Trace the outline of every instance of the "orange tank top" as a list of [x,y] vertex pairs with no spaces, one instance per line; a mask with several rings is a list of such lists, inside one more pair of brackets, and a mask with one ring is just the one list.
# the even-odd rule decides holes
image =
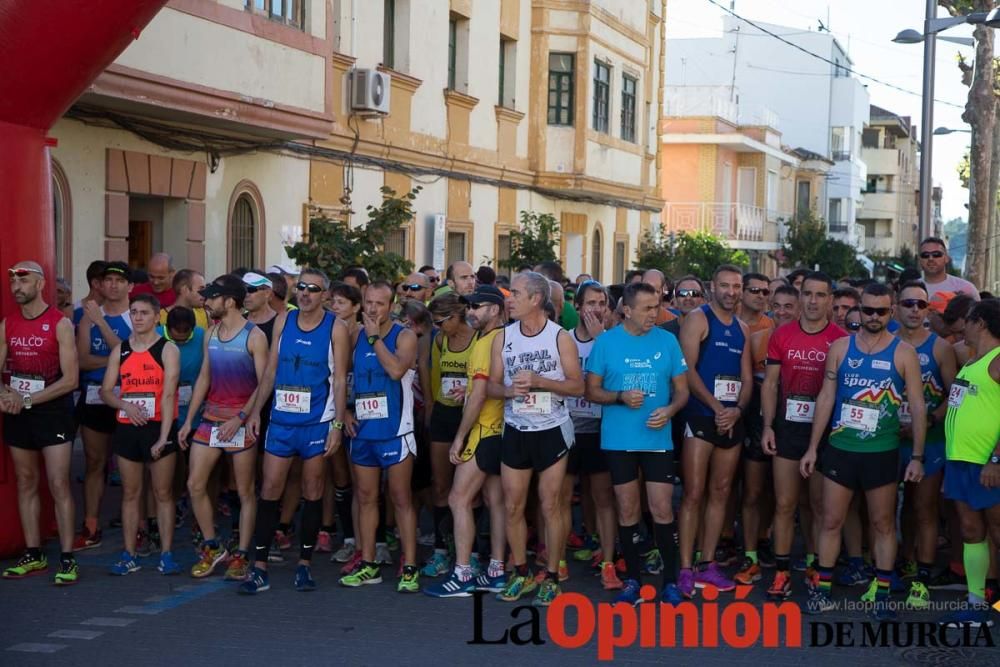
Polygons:
[[[147,350],[140,352],[133,350],[128,339],[122,341],[119,372],[121,389],[120,398],[125,401],[140,405],[150,421],[158,422],[162,420],[161,413],[165,374],[163,367],[162,353],[167,341],[162,337]],[[124,412],[119,411],[117,417],[118,421],[125,424],[130,423]]]

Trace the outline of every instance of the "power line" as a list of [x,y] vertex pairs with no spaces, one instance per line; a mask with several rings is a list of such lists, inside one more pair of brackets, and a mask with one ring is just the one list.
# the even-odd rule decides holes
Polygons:
[[[706,0],[711,4],[721,9],[726,13],[787,45],[792,47],[808,55],[854,75],[860,78],[897,91],[918,97],[922,97],[921,93],[915,92],[862,73],[843,63],[837,63],[821,55],[815,53],[783,37],[736,13],[716,0]],[[943,100],[935,99],[935,102],[964,110],[965,106]]]

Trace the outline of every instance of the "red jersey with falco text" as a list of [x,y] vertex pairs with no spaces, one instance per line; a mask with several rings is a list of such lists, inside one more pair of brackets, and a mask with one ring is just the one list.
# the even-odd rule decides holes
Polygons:
[[62,378],[59,351],[59,345],[56,333],[58,324],[64,317],[58,309],[49,305],[43,313],[32,319],[25,318],[19,308],[14,310],[6,317],[5,328],[7,351],[6,370],[10,373],[12,386],[17,380],[26,384],[22,387],[13,386],[14,390],[23,393],[32,393],[41,389],[36,385],[29,389],[29,385],[43,379],[46,387]]
[[821,389],[827,356],[831,345],[836,340],[849,334],[830,321],[823,330],[812,334],[802,330],[801,323],[797,320],[782,325],[773,332],[768,345],[766,365],[780,365],[780,384],[782,403],[779,407],[779,414],[784,414],[784,401],[788,396],[816,397]]

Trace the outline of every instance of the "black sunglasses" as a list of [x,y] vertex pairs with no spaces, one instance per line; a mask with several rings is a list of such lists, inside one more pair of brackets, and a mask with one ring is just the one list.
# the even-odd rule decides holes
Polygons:
[[404,289],[408,291],[414,292],[421,291],[425,289],[425,287],[419,284],[413,283],[415,284],[409,284],[403,285]]
[[877,315],[878,317],[882,317],[890,313],[891,309],[890,307],[871,307],[863,306],[859,309],[863,314],[868,316]]
[[453,316],[448,316],[446,317],[438,320],[434,320],[432,321],[434,325],[435,326],[439,327],[440,326],[445,322],[449,320]]
[[703,295],[702,291],[694,289],[678,289],[676,292],[677,297],[682,298],[699,298]]
[[436,276],[432,277],[428,277],[429,282],[434,283],[435,283],[439,282],[440,278]]
[[312,283],[299,282],[296,286],[296,291],[307,291],[310,293],[319,293],[323,291],[322,287],[316,284]]
[[899,302],[899,305],[905,308],[916,308],[922,310],[928,307],[928,302],[922,299],[904,299]]
[[855,331],[860,330],[861,326],[862,326],[860,322],[847,322],[846,325],[847,329],[851,331]]
[[920,258],[923,259],[935,258],[936,259],[943,257],[945,253],[942,251],[929,251],[920,253]]
[[770,295],[771,291],[769,288],[753,287],[745,287],[744,290],[745,291],[755,295],[761,294],[766,297]]
[[269,288],[261,286],[246,285],[245,288],[247,294],[253,294],[257,292]]

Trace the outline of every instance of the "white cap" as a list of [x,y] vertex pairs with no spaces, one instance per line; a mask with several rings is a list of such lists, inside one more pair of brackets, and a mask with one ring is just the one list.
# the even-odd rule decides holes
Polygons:
[[267,272],[270,273],[279,273],[285,275],[297,276],[300,272],[297,266],[293,265],[285,265],[275,264],[268,267]]
[[270,279],[255,272],[247,272],[242,279],[245,284],[257,288],[272,288],[273,285]]

